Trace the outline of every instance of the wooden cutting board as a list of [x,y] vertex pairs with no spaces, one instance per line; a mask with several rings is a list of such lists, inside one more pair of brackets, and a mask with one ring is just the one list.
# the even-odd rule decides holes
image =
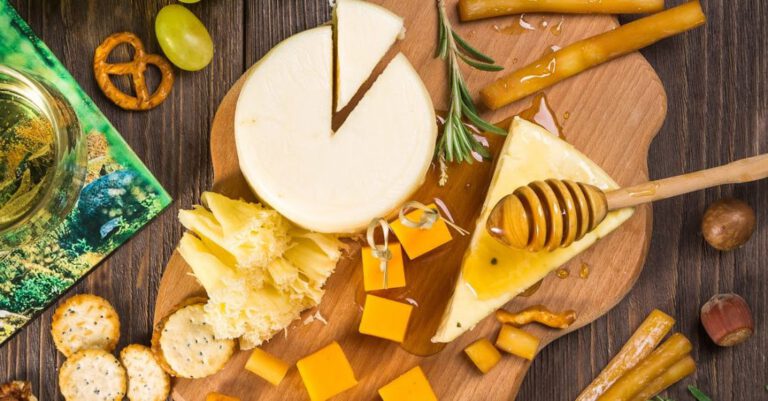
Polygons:
[[[406,264],[408,288],[383,293],[388,298],[417,302],[406,342],[402,346],[357,333],[364,298],[359,246],[337,266],[319,310],[329,323],[296,321],[284,335],[279,333],[264,349],[291,363],[335,340],[342,345],[360,383],[333,400],[378,400],[377,389],[417,364],[423,368],[440,400],[513,400],[530,364],[516,357],[506,356],[499,366],[483,377],[461,352],[464,347],[480,337],[495,338],[498,326],[492,317],[444,348],[430,343],[453,287],[469,237],[456,237],[451,243]],[[663,86],[649,64],[638,52],[577,76],[546,91],[550,103],[563,125],[565,138],[600,165],[623,186],[647,180],[647,159],[648,146],[658,131],[666,114],[666,97]],[[532,297],[515,299],[506,307],[512,310],[534,304],[543,304],[554,310],[575,309],[579,316],[575,325],[564,331],[527,327],[546,344],[597,319],[621,300],[629,291],[642,270],[651,235],[651,208],[642,206],[627,223],[564,267],[572,273],[565,280],[551,274]],[[506,17],[466,24],[453,22],[458,32],[510,71],[533,61],[554,46],[561,46],[617,27],[617,20],[609,16],[549,16]],[[295,367],[277,388],[242,369],[250,352],[239,352],[222,372],[202,380],[176,380],[172,399],[179,401],[201,401],[212,390],[250,400],[300,400],[309,399]],[[433,58],[436,35],[436,10],[434,1],[375,0],[405,18],[408,36],[395,49],[405,53],[420,73],[438,109],[446,108],[445,63]],[[437,188],[438,172],[433,169],[414,198],[426,203],[437,197],[445,201],[459,225],[473,231],[493,170],[492,162],[451,167],[449,185]],[[255,200],[239,171],[233,135],[234,108],[243,80],[239,80],[223,100],[212,125],[211,146],[215,184],[213,190],[232,196]],[[205,294],[178,253],[172,255],[161,282],[155,312],[155,322],[188,296]],[[494,113],[483,114],[490,121],[500,121],[528,107],[532,99],[525,99]],[[497,74],[465,70],[469,88],[474,91],[497,78]],[[492,150],[497,154],[504,139],[496,136],[490,140]],[[588,279],[578,278],[582,262],[591,266]],[[562,400],[574,398],[575,394],[563,394]],[[456,22],[454,6],[449,11]],[[522,24],[536,28],[529,31]]]

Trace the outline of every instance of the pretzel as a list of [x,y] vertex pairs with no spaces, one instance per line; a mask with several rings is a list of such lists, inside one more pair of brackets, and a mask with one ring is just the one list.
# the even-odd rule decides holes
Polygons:
[[[154,54],[146,54],[143,44],[135,34],[128,32],[121,32],[110,35],[98,46],[95,52],[93,66],[97,83],[105,95],[118,106],[127,110],[146,110],[154,108],[164,101],[170,93],[174,80],[174,76],[172,68],[168,61],[161,56]],[[135,48],[133,60],[123,63],[108,63],[107,60],[112,51],[118,46],[125,43]],[[154,65],[160,69],[162,76],[160,83],[151,96],[144,77],[148,65]],[[120,90],[110,79],[110,75],[130,75],[133,89],[135,96],[130,95]]]
[[563,329],[567,328],[575,321],[577,316],[575,311],[570,310],[559,313],[555,313],[549,310],[545,307],[541,305],[535,305],[515,313],[509,312],[503,309],[497,310],[496,315],[497,320],[501,323],[508,323],[518,327],[534,322],[547,326],[551,328]]

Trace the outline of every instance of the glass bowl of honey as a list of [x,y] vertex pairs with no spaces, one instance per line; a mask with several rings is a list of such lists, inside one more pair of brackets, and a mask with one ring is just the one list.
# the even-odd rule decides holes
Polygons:
[[71,105],[53,84],[33,74],[0,64],[0,257],[57,229],[76,203],[85,178],[87,158],[84,137],[79,121]]

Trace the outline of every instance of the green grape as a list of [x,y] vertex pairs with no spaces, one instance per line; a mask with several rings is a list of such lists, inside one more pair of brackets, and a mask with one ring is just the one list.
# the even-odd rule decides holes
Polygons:
[[205,67],[211,62],[213,55],[213,42],[208,31],[201,21],[188,9],[180,5],[167,5],[161,9],[156,18],[155,29],[158,41],[164,53],[172,63],[183,70],[196,71]]
[[179,0],[179,2],[189,4],[191,4],[197,3],[201,0]]

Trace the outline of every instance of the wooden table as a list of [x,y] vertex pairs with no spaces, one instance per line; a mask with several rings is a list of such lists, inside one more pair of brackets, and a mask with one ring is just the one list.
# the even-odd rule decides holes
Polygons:
[[[176,220],[176,209],[196,203],[201,192],[210,187],[212,175],[208,146],[210,124],[219,101],[243,71],[283,38],[331,18],[327,0],[205,0],[190,7],[210,29],[215,42],[216,56],[211,66],[197,73],[180,72],[169,100],[153,111],[133,114],[114,107],[98,90],[91,69],[92,52],[103,38],[116,31],[131,30],[144,39],[150,51],[160,52],[154,36],[154,16],[169,0],[126,1],[122,0],[10,0],[35,31],[50,46],[175,199],[174,205],[69,292],[92,292],[111,300],[122,316],[123,328],[120,346],[135,342],[149,343],[153,308],[160,276],[182,232]],[[528,401],[572,400],[609,360],[651,308],[659,308],[678,318],[678,329],[692,339],[699,369],[695,376],[685,381],[707,391],[716,401],[768,399],[768,323],[765,318],[768,305],[768,212],[768,181],[710,190],[655,204],[654,238],[644,273],[629,296],[607,316],[546,348],[533,364],[518,399]],[[663,177],[713,166],[732,160],[768,151],[768,4],[764,0],[706,1],[709,24],[702,30],[665,41],[643,52],[664,81],[670,99],[667,122],[651,148],[649,164],[652,177]],[[0,381],[23,379],[31,381],[41,400],[61,400],[54,375],[64,359],[54,348],[49,334],[51,313],[50,309],[0,349]],[[722,350],[711,344],[699,323],[699,307],[717,292],[736,292],[746,297],[755,312],[757,333],[746,345]],[[757,233],[743,249],[720,254],[704,242],[698,229],[705,206],[723,196],[734,196],[750,203],[758,211]],[[692,399],[681,384],[668,393],[678,401]]]

